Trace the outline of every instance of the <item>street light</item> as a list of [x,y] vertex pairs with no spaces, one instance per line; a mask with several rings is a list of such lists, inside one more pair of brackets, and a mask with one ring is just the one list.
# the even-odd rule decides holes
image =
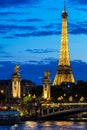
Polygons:
[[30,97],[31,97],[31,94],[27,95]]

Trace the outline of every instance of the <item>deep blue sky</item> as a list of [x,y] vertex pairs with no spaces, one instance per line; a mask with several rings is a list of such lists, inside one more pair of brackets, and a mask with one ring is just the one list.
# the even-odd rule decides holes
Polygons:
[[[14,70],[15,65],[18,64],[20,65],[20,72],[22,76],[22,79],[29,79],[36,83],[37,84],[42,84],[42,80],[44,73],[44,71],[48,70],[51,71],[51,83],[53,80],[54,76],[56,72],[57,64],[59,56],[60,45],[61,33],[61,25],[62,23],[61,14],[63,10],[64,6],[64,0],[0,0],[0,79],[7,79],[11,78],[11,76]],[[72,69],[76,80],[82,79],[87,81],[87,27],[87,0],[71,0],[66,0],[66,9],[68,13],[68,22],[69,44],[69,49]]]

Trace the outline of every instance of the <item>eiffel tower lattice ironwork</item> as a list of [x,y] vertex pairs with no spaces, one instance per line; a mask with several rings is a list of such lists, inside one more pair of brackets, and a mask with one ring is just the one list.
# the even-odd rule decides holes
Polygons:
[[57,71],[53,82],[53,86],[55,86],[59,85],[63,82],[68,82],[75,83],[74,77],[72,71],[72,69],[70,65],[70,59],[68,47],[68,36],[67,21],[67,16],[68,16],[65,5],[64,6],[64,11],[62,13],[62,31],[61,40],[60,53],[59,62]]

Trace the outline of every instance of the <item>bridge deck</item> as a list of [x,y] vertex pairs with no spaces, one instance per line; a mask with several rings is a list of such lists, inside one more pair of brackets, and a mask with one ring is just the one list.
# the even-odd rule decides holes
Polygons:
[[[81,113],[82,112],[87,111],[87,106],[83,105],[85,106],[79,105],[81,106],[76,106],[76,105],[72,107],[72,104],[70,107],[70,104],[67,108],[67,106],[62,106],[62,110],[60,105],[60,107],[58,107],[58,108],[55,112],[55,107],[52,108],[47,107],[49,108],[42,108],[41,110],[41,114],[38,115],[38,119],[41,120],[63,120],[67,118],[69,116],[73,114]],[[51,112],[50,111],[51,108]]]

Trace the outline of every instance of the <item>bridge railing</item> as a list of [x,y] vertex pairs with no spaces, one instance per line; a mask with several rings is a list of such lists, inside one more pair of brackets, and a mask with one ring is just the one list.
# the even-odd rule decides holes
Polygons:
[[42,106],[39,110],[38,112],[38,116],[42,116],[47,115],[53,113],[65,111],[70,110],[76,109],[80,109],[86,107],[87,107],[87,103],[55,103],[51,104],[42,104]]

